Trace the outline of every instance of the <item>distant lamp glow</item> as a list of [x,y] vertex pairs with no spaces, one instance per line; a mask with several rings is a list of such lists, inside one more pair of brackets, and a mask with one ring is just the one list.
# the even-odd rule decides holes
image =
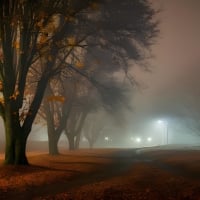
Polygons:
[[166,134],[166,144],[168,144],[168,121],[164,120],[157,120],[158,124],[160,124],[165,127],[164,128],[165,130],[164,129],[164,134]]
[[151,136],[150,138],[149,136],[147,139],[148,142],[151,142],[152,140]]
[[104,139],[106,141],[110,140],[108,139],[110,138],[106,136]]
[[137,137],[139,138],[136,138],[136,142],[140,143],[141,142],[141,138]]

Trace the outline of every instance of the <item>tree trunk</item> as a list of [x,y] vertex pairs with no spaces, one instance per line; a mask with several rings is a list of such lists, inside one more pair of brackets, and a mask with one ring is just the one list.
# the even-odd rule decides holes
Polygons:
[[92,149],[94,145],[94,142],[92,140],[88,140],[90,150],[91,149]]
[[79,149],[80,142],[81,134],[80,132],[76,137],[75,142],[75,149]]
[[89,148],[92,149],[93,149],[93,143],[89,143]]
[[51,123],[51,120],[48,119],[50,117],[47,117],[47,126],[48,137],[49,153],[51,155],[58,155],[59,153],[58,147],[58,143],[61,133],[59,135],[56,131],[52,123],[54,122]]
[[26,140],[27,142],[26,136],[25,138],[23,134],[21,131],[22,136],[18,136],[21,134],[16,134],[18,135],[17,137],[13,137],[13,135],[8,132],[6,132],[6,134],[5,159],[4,163],[7,165],[14,165],[12,164],[21,165],[28,165],[28,161],[26,155]]
[[26,155],[26,148],[27,138],[23,136],[23,133],[22,136],[19,136],[16,138],[15,149],[16,154],[15,159],[15,163],[13,164],[20,165],[18,164],[23,165],[28,165],[28,161]]
[[52,134],[49,134],[48,132],[48,138],[49,152],[50,155],[58,155],[59,154],[58,145],[59,137],[57,137],[56,133]]
[[[51,112],[51,105],[50,103],[46,103],[44,107],[44,111],[46,116],[47,126],[48,140],[49,154],[52,155],[58,155],[59,153],[58,147],[58,143],[61,133],[61,132],[58,133],[55,129],[54,124],[54,120],[53,115],[55,114]],[[48,90],[48,87],[47,88]]]
[[89,112],[83,112],[81,115],[81,117],[78,127],[76,131],[76,137],[75,144],[75,148],[78,149],[79,147],[81,135],[81,131],[83,127],[86,117],[88,113]]
[[12,164],[21,165],[28,165],[28,161],[26,155],[26,144],[28,135],[29,134],[25,132],[25,130],[20,127],[19,119],[18,114],[13,115],[9,106],[8,106],[6,111],[7,111],[4,119],[5,131],[6,136],[5,155],[5,159],[4,163],[7,165],[14,165]]
[[69,150],[75,150],[75,143],[74,136],[72,135],[67,134],[68,142],[69,146]]

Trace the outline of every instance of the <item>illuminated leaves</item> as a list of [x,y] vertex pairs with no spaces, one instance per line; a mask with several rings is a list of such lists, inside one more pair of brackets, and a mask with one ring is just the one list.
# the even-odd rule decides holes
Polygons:
[[26,115],[25,111],[24,113],[23,111],[20,115],[20,121],[23,121],[25,119]]
[[58,101],[62,103],[66,102],[65,101],[65,97],[63,96],[49,96],[48,98],[47,96],[47,101],[50,102],[54,101]]
[[19,41],[15,41],[13,44],[13,47],[17,49],[20,49],[20,45]]
[[67,44],[70,46],[75,46],[76,44],[76,38],[72,36],[70,37],[68,37],[67,40]]
[[[3,105],[4,105],[5,101],[4,100],[3,94],[1,92],[0,94],[0,104]],[[0,92],[4,91],[3,90],[3,84],[1,80],[0,82]]]
[[84,63],[79,61],[78,60],[75,64],[76,67],[81,69],[84,68]]
[[5,102],[3,97],[1,95],[0,100],[0,104],[3,104],[3,106]]
[[3,89],[3,84],[1,80],[0,82],[0,91],[4,90]]
[[[44,23],[44,19],[43,18],[36,23],[36,26],[39,30],[39,34],[40,32],[37,42],[37,46],[39,50],[42,47],[46,46],[46,48],[48,48],[50,43],[52,42],[52,38],[55,33],[58,29],[59,25],[59,17],[55,15],[53,16],[49,19],[47,23]],[[44,17],[43,15],[42,17]]]
[[48,39],[48,34],[47,33],[43,33],[43,35],[42,33],[39,39],[39,43],[42,44],[46,43]]
[[19,95],[19,91],[17,89],[14,94],[9,97],[9,99],[14,100],[16,100]]
[[[28,111],[30,112],[22,111],[19,116],[19,118],[21,122],[25,120],[26,117],[32,115],[32,112]],[[13,115],[16,114],[18,113],[13,113]]]

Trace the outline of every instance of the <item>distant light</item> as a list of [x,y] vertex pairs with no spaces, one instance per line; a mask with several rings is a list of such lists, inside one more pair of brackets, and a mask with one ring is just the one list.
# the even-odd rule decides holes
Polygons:
[[164,123],[163,120],[158,120],[157,122],[160,124]]
[[104,139],[107,141],[109,140],[109,137],[106,136]]
[[141,142],[141,138],[136,138],[136,142],[140,143]]
[[150,138],[149,136],[147,139],[148,142],[151,142],[152,140],[151,136]]

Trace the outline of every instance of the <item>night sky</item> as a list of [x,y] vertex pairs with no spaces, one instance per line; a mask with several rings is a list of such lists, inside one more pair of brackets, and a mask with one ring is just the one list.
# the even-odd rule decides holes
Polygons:
[[[152,69],[152,73],[143,73],[140,71],[137,72],[138,79],[148,88],[137,94],[136,103],[135,107],[139,110],[140,109],[147,111],[150,110],[158,109],[158,105],[168,108],[171,103],[174,104],[175,98],[179,105],[183,100],[189,96],[194,95],[200,91],[199,85],[200,59],[200,0],[156,0],[156,6],[162,10],[159,15],[160,23],[159,27],[161,31],[156,43],[152,48],[152,52],[154,56],[151,60]],[[159,114],[165,114],[164,112]]]
[[[199,78],[200,70],[200,0],[152,0],[154,6],[162,11],[158,14],[160,33],[156,43],[152,49],[153,58],[150,60],[152,73],[146,73],[136,70],[137,78],[146,88],[136,94],[134,102],[135,111],[134,120],[138,122],[139,120],[144,126],[145,121],[156,120],[161,118],[165,120],[169,120],[173,121],[174,118],[184,118],[186,117],[191,118],[196,115],[199,108],[200,96],[200,76]],[[181,119],[180,121],[176,123],[181,123]]]

